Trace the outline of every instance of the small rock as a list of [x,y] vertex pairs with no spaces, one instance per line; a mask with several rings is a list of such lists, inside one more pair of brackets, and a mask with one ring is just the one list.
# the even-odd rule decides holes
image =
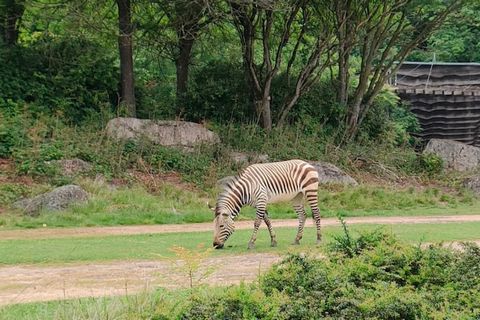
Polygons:
[[72,203],[84,202],[88,200],[88,193],[80,187],[75,185],[66,185],[61,187],[57,188],[50,192],[34,197],[35,198],[21,200],[14,203],[13,207],[21,209],[26,213],[30,215],[37,215],[42,209],[51,210],[53,211],[66,209]]
[[343,171],[334,165],[330,163],[324,162],[308,162],[316,168],[319,175],[319,184],[336,184],[351,185],[355,186],[359,184],[357,181]]
[[466,171],[474,169],[480,164],[480,148],[452,140],[440,139],[431,139],[428,143],[423,153],[432,153],[440,157],[443,160],[445,168],[457,171]]
[[92,169],[92,165],[89,163],[80,159],[72,159],[56,160],[48,161],[47,164],[50,164],[55,166],[59,168],[64,176],[68,176],[70,177],[83,173],[90,171]]
[[245,152],[232,152],[231,151],[230,156],[233,161],[238,164],[244,164],[263,163],[268,162],[269,157],[265,154],[243,153]]

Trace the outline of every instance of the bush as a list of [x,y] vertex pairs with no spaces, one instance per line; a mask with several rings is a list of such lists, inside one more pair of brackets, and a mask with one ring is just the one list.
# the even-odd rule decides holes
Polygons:
[[179,319],[263,319],[267,318],[269,313],[272,313],[271,306],[266,301],[266,296],[261,292],[249,286],[241,285],[236,287],[232,287],[222,292],[214,294],[200,291],[195,292],[190,298],[189,303],[179,315],[174,318]]
[[231,121],[239,121],[244,122],[250,120],[254,120],[255,116],[252,112],[250,94],[247,85],[245,81],[243,68],[240,63],[232,63],[217,61],[211,61],[211,62],[193,72],[190,90],[186,105],[186,118],[193,121],[200,121],[206,119],[217,121],[223,123]]
[[430,176],[441,173],[443,170],[444,165],[443,161],[444,160],[437,155],[432,153],[426,153],[424,154],[420,154],[418,157],[418,161],[419,171],[423,171],[424,172],[428,175]]
[[0,62],[3,66],[0,70],[0,110],[12,112],[21,111],[24,107],[34,113],[47,113],[61,116],[70,121],[77,122],[82,120],[92,112],[97,112],[106,107],[110,109],[111,103],[116,103],[117,79],[118,72],[114,62],[115,56],[109,53],[98,44],[85,38],[73,37],[50,38],[46,37],[33,42],[29,47],[20,47],[10,48],[0,47]]
[[480,247],[471,243],[462,251],[451,251],[440,246],[430,246],[425,249],[404,244],[387,235],[379,237],[375,234],[370,234],[351,239],[351,243],[360,243],[362,238],[373,239],[366,248],[351,255],[351,250],[344,251],[344,239],[338,238],[327,253],[327,257],[320,259],[297,254],[289,256],[269,271],[261,280],[261,289],[268,296],[283,296],[279,308],[282,319],[317,318],[335,319],[342,318],[383,319],[421,319],[432,318],[441,310],[442,318],[455,318],[472,319],[480,317],[480,308],[474,304],[480,296],[480,279],[478,267]]

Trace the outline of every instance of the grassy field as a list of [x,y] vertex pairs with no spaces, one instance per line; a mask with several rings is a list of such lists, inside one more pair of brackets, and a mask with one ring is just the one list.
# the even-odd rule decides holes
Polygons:
[[[155,234],[82,238],[73,238],[30,240],[6,240],[0,241],[0,264],[9,265],[24,263],[54,263],[100,261],[131,259],[157,259],[174,255],[170,248],[176,244],[186,248],[193,249],[202,242],[208,249],[212,241],[212,232],[193,233]],[[415,243],[428,242],[480,239],[480,222],[473,223],[417,224],[407,224],[386,226],[376,225],[353,225],[349,227],[354,233],[379,228],[397,235],[400,239]],[[290,250],[302,249],[314,246],[315,242],[315,235],[314,228],[307,228],[300,247],[290,245],[294,238],[296,232],[295,228],[277,228],[278,247],[272,249],[269,245],[269,236],[267,231],[262,229],[257,240],[256,252],[276,252],[281,253]],[[246,248],[248,240],[251,235],[251,230],[237,230],[227,243],[227,248],[223,250],[216,250],[211,254],[218,255],[246,253]],[[329,242],[335,234],[339,234],[342,230],[338,227],[325,227],[324,232],[324,242]]]
[[[85,179],[78,182],[93,196],[86,204],[74,206],[65,211],[55,212],[42,211],[38,216],[26,216],[17,211],[9,210],[0,214],[0,228],[36,228],[45,225],[52,227],[96,226],[110,225],[158,224],[207,222],[212,220],[212,214],[206,203],[215,204],[216,191],[207,192],[188,190],[169,184],[160,185],[153,194],[139,185],[130,188],[122,187],[115,189]],[[336,216],[340,212],[343,216],[408,215],[431,215],[480,213],[480,201],[470,193],[462,190],[458,192],[444,191],[437,188],[425,188],[420,190],[413,188],[400,189],[392,187],[367,186],[354,187],[342,186],[322,187],[319,192],[320,208],[324,217]],[[270,205],[269,211],[272,218],[296,218],[295,213],[289,203]],[[239,219],[250,219],[254,218],[254,209],[244,207]]]

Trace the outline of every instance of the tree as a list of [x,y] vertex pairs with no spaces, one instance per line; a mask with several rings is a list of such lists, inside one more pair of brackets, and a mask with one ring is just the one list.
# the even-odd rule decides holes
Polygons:
[[25,0],[0,0],[0,30],[2,39],[5,44],[10,45],[14,45],[17,43],[19,31],[19,27],[21,19],[25,10]]
[[134,84],[133,49],[133,42],[132,38],[133,30],[133,26],[131,20],[131,4],[130,0],[116,0],[118,8],[118,16],[119,30],[118,43],[120,58],[120,103],[126,107],[127,114],[130,116],[136,116]]
[[[330,10],[335,13],[335,24],[337,28],[339,72],[338,82],[339,90],[338,98],[347,108],[345,140],[349,140],[355,137],[364,118],[376,97],[383,87],[391,73],[394,73],[410,52],[444,22],[447,16],[459,8],[463,0],[451,0],[446,3],[433,0],[427,1],[405,0],[362,0],[333,5]],[[347,92],[349,77],[349,61],[353,50],[358,51],[361,60],[358,81],[354,88],[352,96],[348,97]]]
[[301,95],[307,92],[320,76],[325,68],[331,64],[330,54],[333,47],[333,29],[330,23],[332,19],[328,16],[328,12],[322,9],[322,1],[307,1],[303,0],[287,1],[267,1],[230,1],[231,11],[233,21],[240,38],[246,75],[252,94],[254,108],[262,126],[265,130],[270,130],[273,124],[271,107],[272,91],[272,82],[280,71],[284,71],[288,79],[294,74],[296,79],[295,84],[287,96],[278,98],[282,100],[277,119],[278,126],[284,124],[290,111],[297,102]]
[[176,69],[176,112],[179,116],[183,114],[186,95],[188,91],[188,83],[189,73],[192,57],[192,52],[195,42],[206,29],[209,24],[215,21],[218,15],[217,9],[218,1],[214,0],[152,0],[148,3],[153,6],[153,10],[145,9],[144,14],[145,14],[143,28],[147,36],[159,45],[161,51],[174,61]]

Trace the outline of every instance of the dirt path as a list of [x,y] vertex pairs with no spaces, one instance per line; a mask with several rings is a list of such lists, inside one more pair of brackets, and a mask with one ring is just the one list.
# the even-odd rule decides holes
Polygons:
[[[53,266],[31,265],[21,265],[0,267],[0,306],[10,304],[85,297],[92,297],[129,294],[160,286],[170,288],[189,286],[189,277],[180,269],[181,261],[174,261],[160,260],[156,261],[119,261],[100,263],[65,264]],[[29,230],[12,230],[0,231],[0,240],[70,237],[104,236],[109,235],[131,235],[136,234],[211,231],[211,223],[199,224],[131,226],[57,229],[49,228]],[[202,265],[200,274],[211,268],[214,272],[200,282],[223,285],[255,280],[258,275],[280,259],[278,255],[266,253],[257,253],[207,258]],[[379,217],[367,217],[345,218],[349,224],[391,224],[442,223],[480,221],[480,215],[458,215],[454,216]],[[297,220],[274,220],[275,227],[296,227]],[[252,221],[240,221],[235,225],[240,229],[251,229]],[[323,220],[323,226],[338,225],[337,219],[327,218]],[[307,225],[313,225],[310,218]]]
[[[186,287],[190,286],[190,279],[186,272],[182,272],[181,261],[119,261],[104,263],[71,264],[56,266],[23,265],[0,268],[0,306],[10,304],[76,298],[120,295],[136,293],[160,286],[168,288]],[[210,258],[203,262],[200,270],[194,278],[194,285],[201,283],[211,283],[217,285],[226,285],[252,281],[258,277],[258,275],[280,259],[279,255],[261,253]],[[204,279],[202,274],[210,270],[214,272]]]
[[[57,228],[28,229],[18,230],[0,230],[0,240],[27,239],[58,238],[69,237],[87,237],[104,236],[125,235],[186,232],[195,232],[212,231],[213,224],[209,222],[207,223],[156,225],[120,226],[104,227]],[[435,223],[464,222],[480,222],[480,215],[451,215],[449,216],[421,216],[367,217],[351,217],[345,218],[348,224],[400,224]],[[282,227],[296,227],[298,223],[296,219],[283,219],[279,220],[273,220],[272,223],[275,228]],[[253,221],[236,221],[236,229],[251,229],[253,226]],[[322,218],[322,226],[330,226],[339,225],[338,218]],[[312,219],[307,219],[306,227],[313,226]],[[261,227],[265,227],[263,223]]]

